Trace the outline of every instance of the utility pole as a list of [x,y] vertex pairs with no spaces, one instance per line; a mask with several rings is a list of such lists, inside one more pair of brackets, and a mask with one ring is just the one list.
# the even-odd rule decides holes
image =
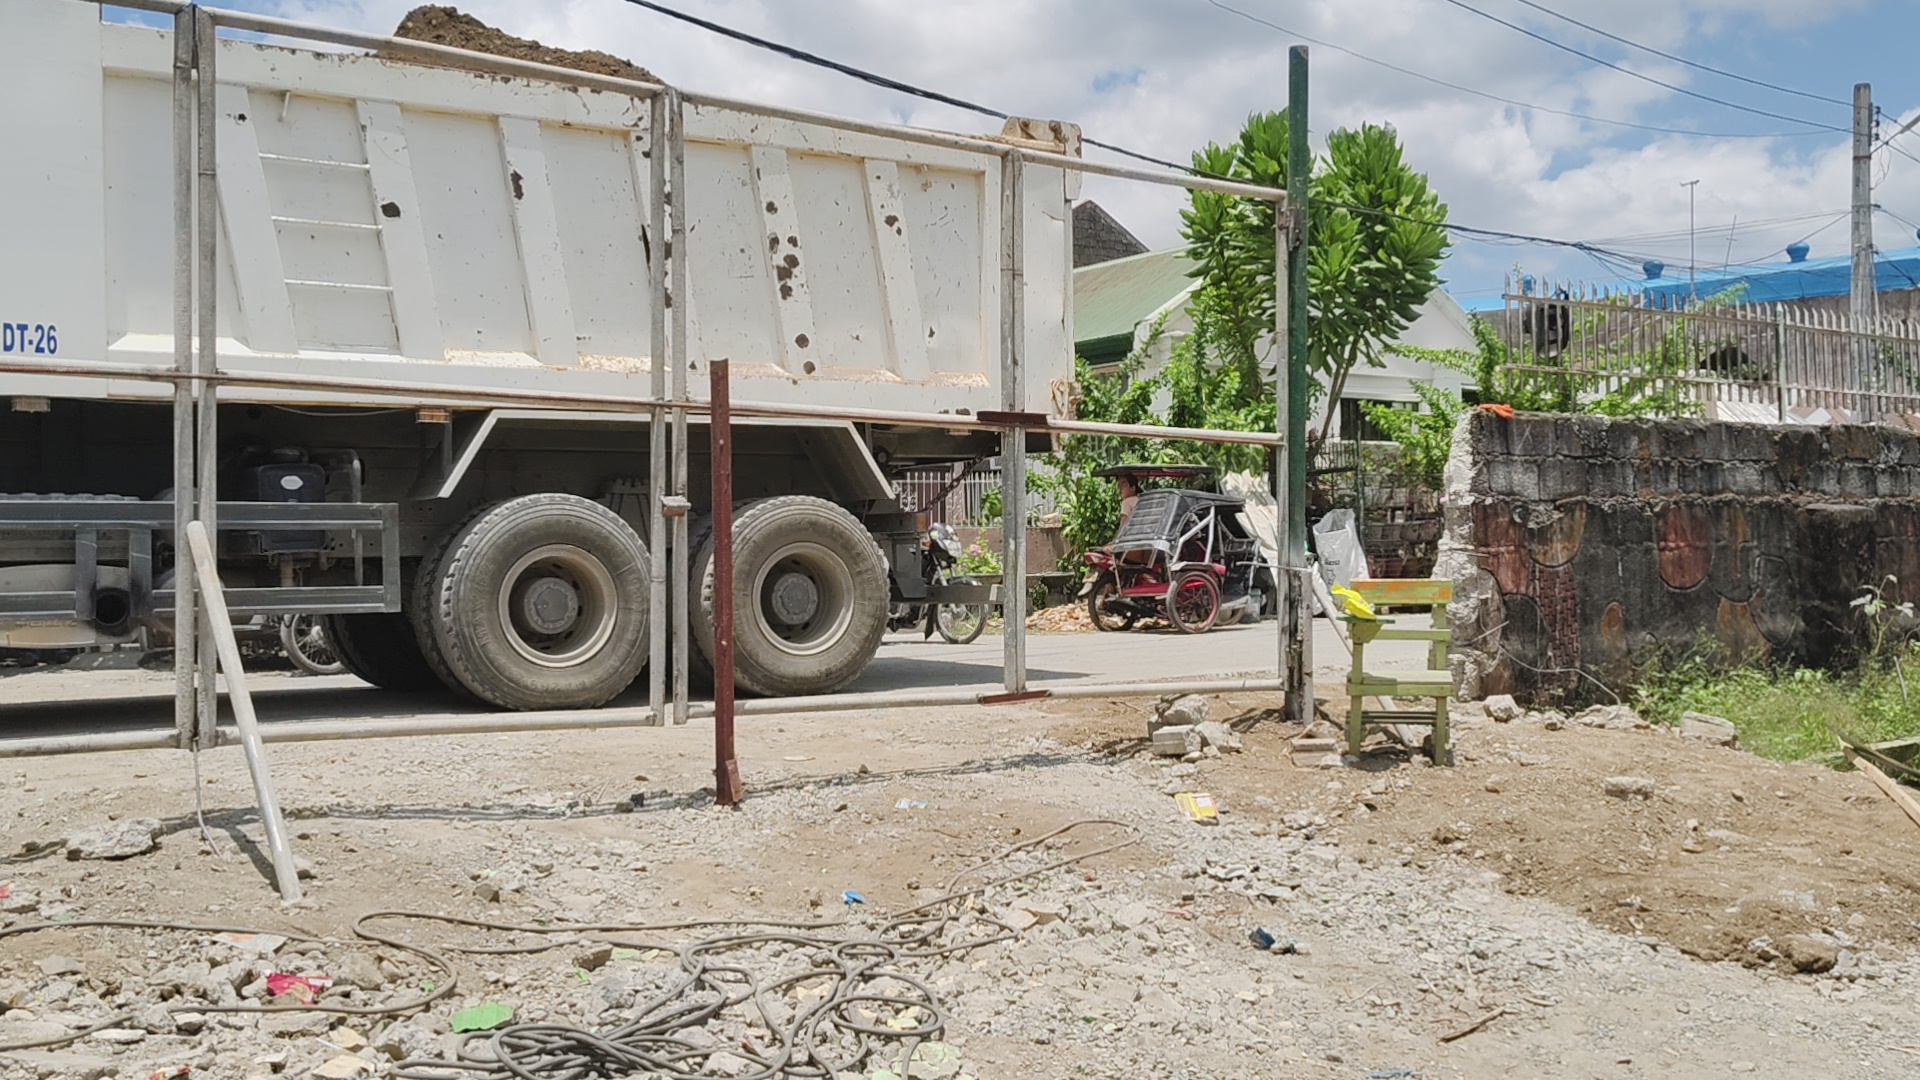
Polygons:
[[1854,95],[1851,252],[1852,256],[1850,307],[1857,331],[1862,330],[1875,313],[1876,292],[1872,235],[1872,182],[1871,178],[1872,108],[1870,83],[1856,84]]
[[[1850,312],[1853,332],[1858,335],[1867,333],[1875,317],[1877,293],[1872,234],[1872,190],[1871,167],[1873,112],[1870,83],[1858,83],[1854,89],[1854,119],[1853,124]],[[1878,381],[1873,370],[1872,352],[1862,338],[1856,337],[1856,361],[1860,390],[1870,392]]]
[[1695,280],[1697,262],[1696,253],[1696,234],[1695,230],[1696,214],[1696,195],[1699,178],[1681,183],[1689,192],[1689,301],[1697,300],[1697,294]]

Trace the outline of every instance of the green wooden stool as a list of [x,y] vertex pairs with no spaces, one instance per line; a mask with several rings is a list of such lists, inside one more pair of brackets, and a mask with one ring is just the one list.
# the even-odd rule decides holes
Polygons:
[[[1452,765],[1447,703],[1455,689],[1447,661],[1450,632],[1447,623],[1447,606],[1453,593],[1450,580],[1373,579],[1356,581],[1350,587],[1377,610],[1386,606],[1429,606],[1432,612],[1432,629],[1394,629],[1393,618],[1363,619],[1342,615],[1342,621],[1348,624],[1352,645],[1352,665],[1346,687],[1351,701],[1346,733],[1349,753],[1358,754],[1369,725],[1423,725],[1433,728],[1431,758],[1435,765]],[[1430,642],[1427,671],[1368,671],[1365,661],[1366,645],[1374,641],[1413,640]],[[1432,698],[1431,709],[1365,708],[1365,698],[1393,699],[1398,698]]]

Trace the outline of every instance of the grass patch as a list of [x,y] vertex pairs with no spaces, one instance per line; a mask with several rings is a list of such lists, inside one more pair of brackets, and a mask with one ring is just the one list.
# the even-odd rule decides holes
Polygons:
[[1815,670],[1742,668],[1718,671],[1705,659],[1694,659],[1643,674],[1634,705],[1649,720],[1674,725],[1687,710],[1721,717],[1736,725],[1744,748],[1767,758],[1784,761],[1801,760],[1837,751],[1839,744],[1831,732],[1840,730],[1857,739],[1874,742],[1920,735],[1920,685],[1902,678],[1902,669],[1920,676],[1920,649],[1910,648],[1901,665],[1880,663],[1844,675]]

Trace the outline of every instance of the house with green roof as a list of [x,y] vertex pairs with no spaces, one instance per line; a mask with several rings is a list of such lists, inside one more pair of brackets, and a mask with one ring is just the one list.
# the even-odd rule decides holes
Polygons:
[[[1192,275],[1195,265],[1182,247],[1081,263],[1083,255],[1076,251],[1073,312],[1076,353],[1095,368],[1116,366],[1137,348],[1146,347],[1145,372],[1150,374],[1164,364],[1180,340],[1194,328],[1187,307],[1199,282]],[[1459,372],[1399,355],[1388,355],[1384,368],[1361,366],[1349,375],[1332,433],[1352,437],[1357,424],[1363,437],[1373,437],[1360,406],[1365,401],[1413,407],[1419,401],[1412,384],[1420,381],[1461,391],[1469,383]],[[1431,349],[1475,349],[1470,317],[1444,290],[1436,289],[1419,309],[1415,320],[1401,337],[1401,343]],[[1083,208],[1096,206],[1089,202],[1075,208],[1075,228],[1082,228]],[[1101,227],[1120,228],[1101,211]],[[1318,426],[1328,403],[1322,402],[1312,425]],[[1155,325],[1162,327],[1159,339],[1148,342]]]

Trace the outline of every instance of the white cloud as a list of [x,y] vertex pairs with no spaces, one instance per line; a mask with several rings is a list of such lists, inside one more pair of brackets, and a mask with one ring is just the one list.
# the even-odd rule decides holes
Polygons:
[[[1204,141],[1230,139],[1247,113],[1285,105],[1287,37],[1197,0],[955,0],[940,4],[885,0],[670,0],[687,11],[866,68],[1016,113],[1074,119],[1093,136],[1179,161]],[[1329,49],[1314,48],[1313,109],[1315,133],[1368,120],[1394,123],[1415,166],[1427,170],[1459,223],[1583,240],[1678,231],[1678,235],[1617,244],[1680,265],[1686,258],[1687,195],[1680,182],[1699,178],[1698,209],[1701,261],[1716,265],[1727,256],[1726,225],[1842,209],[1847,201],[1846,136],[1772,140],[1648,136],[1516,108],[1432,86]],[[1594,115],[1712,130],[1742,126],[1737,115],[1577,59],[1448,5],[1425,0],[1230,0],[1291,29],[1488,93]],[[565,48],[605,48],[684,86],[845,114],[968,131],[996,131],[998,122],[869,86],[726,40],[617,0],[472,0],[463,7],[488,23]],[[1605,6],[1546,2],[1606,30],[1682,55],[1699,54],[1726,36],[1778,35],[1862,7],[1862,0],[1618,0]],[[1086,190],[1152,244],[1176,243],[1178,194],[1138,186],[1091,180]],[[1486,287],[1516,257],[1547,271],[1598,277],[1604,270],[1581,255],[1548,249],[1465,246],[1447,274],[1466,287]],[[253,0],[283,15],[388,32],[410,5],[402,0]],[[1474,0],[1479,7],[1601,56],[1625,56],[1620,46],[1507,0]],[[1733,262],[1772,258],[1789,241],[1822,223],[1813,219],[1734,230]],[[1714,79],[1713,94],[1843,123],[1844,109],[1754,92]],[[1697,72],[1641,53],[1623,63],[1663,81],[1693,87]],[[1920,196],[1920,166],[1901,161],[1888,178],[1888,195]],[[1816,240],[1816,255],[1844,250],[1844,224]],[[1907,246],[1911,234],[1883,219],[1887,247]]]

